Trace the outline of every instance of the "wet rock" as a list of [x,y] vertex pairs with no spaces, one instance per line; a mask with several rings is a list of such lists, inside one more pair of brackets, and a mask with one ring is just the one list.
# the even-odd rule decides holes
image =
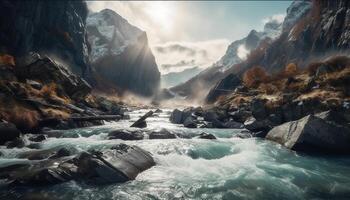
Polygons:
[[35,142],[40,142],[47,139],[45,135],[41,134],[39,135],[34,135],[28,138],[28,140]]
[[157,109],[153,112],[156,113],[161,113],[164,112],[160,109]]
[[243,123],[252,115],[251,112],[241,109],[238,110],[233,112],[229,112],[228,114],[233,120],[238,122]]
[[258,120],[253,117],[251,117],[244,123],[244,127],[250,131],[254,132],[265,131],[269,131],[272,127],[271,122],[267,120]]
[[236,137],[243,139],[250,138],[254,135],[251,134],[253,133],[247,130],[242,130],[242,131],[235,135],[235,137]]
[[161,129],[160,131],[150,133],[149,135],[149,139],[172,139],[176,138],[175,134],[170,133],[169,131],[165,129]]
[[272,140],[285,146],[293,150],[307,152],[316,152],[337,153],[346,154],[350,153],[350,130],[346,127],[333,121],[328,121],[312,115],[309,115],[299,120],[288,122],[274,128],[267,133],[266,139]]
[[208,139],[212,140],[217,139],[214,135],[203,132],[199,135],[199,137],[197,138],[204,139]]
[[183,124],[185,126],[183,127],[190,128],[197,128],[197,125],[194,119],[190,116],[191,117],[187,117]]
[[203,115],[205,121],[211,122],[214,128],[225,128],[224,124],[217,118],[219,118],[217,114],[213,111],[206,111],[208,112],[204,112]]
[[172,113],[170,117],[170,122],[177,124],[181,124],[182,122],[182,118],[183,112],[177,109],[175,109]]
[[153,115],[154,112],[152,111],[150,111],[148,112],[137,120],[137,121],[133,123],[130,127],[134,127],[143,128],[147,127],[147,124],[145,120],[149,117]]
[[229,121],[224,123],[225,128],[239,129],[244,127],[245,126],[241,123],[231,120]]
[[57,158],[71,155],[71,154],[69,150],[65,148],[61,148],[59,149],[44,149],[32,150],[20,153],[17,157],[20,158],[25,158],[29,160],[41,160],[49,158]]
[[60,138],[64,135],[64,131],[60,130],[54,130],[46,127],[41,130],[41,134],[43,134],[50,138]]
[[114,131],[113,131],[108,134],[108,138],[109,140],[113,139],[130,140],[142,140],[144,136],[143,136],[142,132],[136,131],[131,131],[133,132],[126,130],[116,130]]
[[23,137],[18,137],[20,138],[16,138],[13,140],[5,143],[5,144],[7,148],[22,148],[28,144],[28,143],[27,139]]
[[14,124],[6,122],[0,122],[0,144],[3,144],[8,141],[14,140],[14,139],[19,137],[20,136],[20,132],[16,127]]
[[72,180],[77,180],[86,181],[87,183],[102,184],[124,182],[135,179],[139,173],[155,165],[155,163],[151,155],[147,152],[136,146],[130,146],[123,144],[119,144],[110,149],[101,152],[97,151],[92,151],[91,153],[83,152],[76,156],[68,156],[67,151],[63,150],[57,152],[57,156],[53,156],[49,159],[45,159],[38,161],[29,161],[19,164],[13,164],[0,168],[0,177],[6,178],[14,184],[23,185],[42,185],[55,184],[65,182]]
[[138,174],[143,171],[155,165],[155,163],[151,155],[147,152],[140,148],[136,146],[130,146],[123,144],[119,144],[114,147],[110,150],[95,153],[91,154],[85,152],[80,154],[77,158],[78,172],[86,178],[91,182],[96,183],[113,183],[124,182],[135,179]]

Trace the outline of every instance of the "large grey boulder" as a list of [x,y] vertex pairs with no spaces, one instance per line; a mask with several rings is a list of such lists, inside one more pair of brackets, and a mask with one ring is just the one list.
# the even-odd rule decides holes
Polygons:
[[108,138],[109,140],[113,139],[130,140],[142,140],[143,138],[143,136],[142,132],[138,131],[119,130],[118,130],[116,130],[109,133],[108,134]]
[[15,163],[0,167],[0,179],[6,179],[14,184],[27,185],[42,185],[55,184],[73,180],[80,180],[95,184],[103,184],[124,182],[135,179],[139,173],[155,165],[155,163],[150,153],[136,146],[130,146],[123,144],[119,144],[108,150],[102,151],[83,152],[75,156],[68,156],[65,152],[52,154],[53,151],[47,152],[36,152],[39,154],[45,154],[42,158],[53,155],[53,156],[48,159],[38,160],[27,160],[21,164]]
[[298,151],[310,152],[345,153],[350,153],[350,130],[346,127],[340,124],[317,117],[313,115],[309,115],[299,120],[288,122],[274,128],[266,134],[266,139],[272,140],[285,146],[290,149]]
[[190,116],[191,117],[187,117],[184,122],[184,124],[183,122],[184,127],[189,128],[197,128],[197,125],[194,118]]

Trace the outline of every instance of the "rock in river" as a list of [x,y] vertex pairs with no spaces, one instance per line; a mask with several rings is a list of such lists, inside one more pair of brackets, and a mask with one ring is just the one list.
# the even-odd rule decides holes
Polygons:
[[102,151],[83,152],[75,156],[68,156],[63,152],[62,157],[58,156],[48,159],[32,161],[27,161],[21,164],[11,164],[0,168],[0,179],[7,179],[15,185],[40,185],[55,184],[73,180],[80,180],[95,184],[102,184],[124,182],[135,179],[136,176],[141,172],[155,165],[155,162],[150,154],[137,146],[130,146],[123,144],[119,144],[108,150]]
[[5,122],[1,122],[0,125],[0,144],[4,144],[5,142],[10,141],[20,136],[20,132],[16,127],[14,124]]
[[110,132],[108,135],[108,139],[113,139],[130,140],[141,140],[143,139],[143,135],[142,132],[138,131],[119,130],[118,130],[117,130]]
[[288,122],[274,128],[267,134],[266,138],[273,141],[277,142],[293,150],[307,152],[315,152],[338,153],[346,154],[350,153],[350,129],[345,126],[332,121],[328,121],[324,119],[317,117],[313,115],[309,115],[299,120]]

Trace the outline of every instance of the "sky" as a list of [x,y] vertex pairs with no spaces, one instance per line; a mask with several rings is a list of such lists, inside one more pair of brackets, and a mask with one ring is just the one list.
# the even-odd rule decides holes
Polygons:
[[265,23],[273,18],[283,20],[287,8],[291,2],[289,1],[143,1],[88,1],[88,7],[93,12],[97,12],[103,9],[108,8],[113,10],[126,19],[132,24],[145,31],[148,35],[149,43],[156,58],[156,60],[162,74],[179,71],[192,67],[197,67],[206,68],[223,56],[229,44],[235,40],[243,38],[253,29],[258,30],[262,30]]

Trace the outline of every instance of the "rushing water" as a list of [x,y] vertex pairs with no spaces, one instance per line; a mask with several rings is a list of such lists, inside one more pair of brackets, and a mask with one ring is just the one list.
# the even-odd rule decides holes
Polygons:
[[[136,145],[152,153],[157,165],[139,174],[135,180],[126,183],[98,186],[92,186],[73,181],[56,185],[44,187],[25,187],[9,189],[0,189],[1,197],[5,198],[5,194],[24,195],[41,193],[52,199],[90,199],[94,200],[105,199],[242,199],[350,199],[350,157],[345,157],[300,155],[272,142],[257,138],[241,139],[234,136],[241,130],[229,129],[187,129],[181,126],[169,123],[169,110],[147,119],[148,126],[146,130],[154,130],[165,128],[173,132],[189,135],[196,135],[204,131],[215,135],[219,140],[191,139],[180,139],[128,141],[106,139],[108,131],[123,128],[128,128],[132,122],[148,110],[138,110],[130,113],[132,121],[128,120],[110,123],[103,126],[71,130],[67,131],[62,139],[50,138],[42,143],[42,148],[64,147],[73,148],[77,151],[83,150],[108,148],[117,143],[123,143]],[[0,165],[9,162],[23,162],[24,160],[14,158],[18,153],[27,149],[1,149],[3,155],[0,159]]]

